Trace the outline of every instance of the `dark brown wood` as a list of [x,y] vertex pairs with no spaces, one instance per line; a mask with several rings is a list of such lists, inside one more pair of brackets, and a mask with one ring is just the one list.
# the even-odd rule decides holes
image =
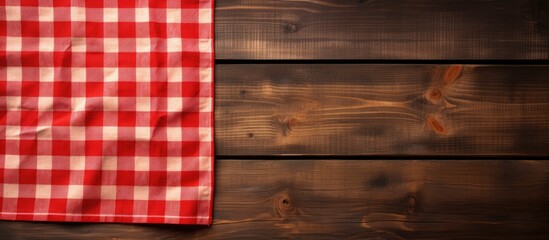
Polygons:
[[481,155],[520,155],[539,156],[548,155],[549,129],[549,66],[401,65],[327,65],[319,64],[305,65],[261,64],[257,65],[218,65],[216,88],[216,153],[220,155],[280,155],[295,154],[318,155],[446,155],[450,156]]
[[60,239],[86,239],[107,238],[126,239],[195,238],[267,239],[292,237],[322,239],[346,238],[375,239],[549,239],[549,213],[549,161],[390,161],[292,160],[282,161],[224,160],[217,163],[214,225],[210,228],[185,227],[173,225],[70,224],[50,223],[0,222],[0,231],[5,239],[28,239],[37,238]]
[[549,59],[549,0],[505,0],[491,1],[469,0],[333,0],[225,0],[216,2],[216,59],[453,59]]

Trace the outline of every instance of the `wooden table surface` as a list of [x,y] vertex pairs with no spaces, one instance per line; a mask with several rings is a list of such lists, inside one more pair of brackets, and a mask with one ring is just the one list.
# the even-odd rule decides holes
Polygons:
[[0,222],[0,239],[157,239],[172,238],[241,239],[304,238],[323,239],[346,238],[375,239],[549,239],[549,161],[544,161],[549,155],[549,0],[216,0],[216,114],[216,173],[214,222],[212,227],[164,225],[99,224],[81,223]]

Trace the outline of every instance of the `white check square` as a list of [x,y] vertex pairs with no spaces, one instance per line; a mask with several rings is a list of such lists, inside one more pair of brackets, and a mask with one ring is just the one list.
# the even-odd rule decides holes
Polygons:
[[117,170],[117,159],[116,157],[108,156],[103,156],[102,159],[102,164],[101,168],[102,170],[115,171]]
[[134,200],[149,200],[149,187],[147,186],[135,186],[134,189]]
[[143,141],[150,140],[151,136],[151,128],[149,127],[135,127],[135,136],[136,140],[141,140]]
[[18,198],[19,196],[19,185],[17,184],[8,184],[4,183],[3,186],[3,198]]
[[5,11],[5,17],[7,21],[21,21],[21,8],[18,6],[6,6],[4,7]]
[[119,42],[117,38],[105,38],[107,39],[103,39],[103,51],[106,52],[111,53],[115,53],[119,52]]
[[136,81],[139,82],[150,82],[151,80],[151,75],[150,68],[137,68],[135,69],[136,73]]
[[183,158],[179,157],[168,157],[167,160],[167,170],[170,171],[181,171],[182,169],[182,162]]
[[200,79],[202,79],[202,82],[211,82],[212,80],[212,69],[210,68],[200,68]]
[[211,168],[212,163],[211,162],[211,158],[209,157],[199,157],[199,170],[202,171],[209,171],[213,170]]
[[8,125],[5,130],[6,140],[20,140],[20,135],[21,133],[20,126],[14,126]]
[[86,139],[86,128],[82,126],[70,126],[70,139],[76,141],[82,141]]
[[118,82],[119,80],[119,69],[117,68],[104,68],[103,72],[104,74],[104,82]]
[[40,140],[52,140],[52,127],[48,126],[37,126],[37,139]]
[[20,156],[18,155],[5,155],[5,159],[4,168],[7,169],[18,169],[20,166]]
[[41,155],[37,156],[37,169],[42,170],[51,170],[52,168],[52,160],[53,162],[52,156],[44,155]]
[[85,170],[85,156],[70,156],[70,169],[73,170]]
[[169,186],[167,187],[166,188],[166,200],[180,200],[181,198],[181,187],[177,187]]
[[86,98],[82,97],[73,97],[69,100],[71,100],[71,109],[75,112],[80,112],[85,111],[86,105]]
[[118,22],[118,9],[116,8],[103,8],[103,21],[106,22]]
[[[22,68],[20,67],[8,67],[7,70],[7,77],[6,75],[7,81],[11,81],[18,82],[22,81]],[[9,43],[8,44],[9,46]]]
[[167,100],[167,108],[168,112],[181,112],[183,107],[183,99],[179,97],[168,97]]
[[104,185],[102,186],[101,187],[101,199],[106,200],[115,200],[116,198],[116,186]]
[[5,98],[6,104],[7,111],[8,110],[15,110],[20,111],[20,107],[22,102],[21,101],[21,97],[19,96],[6,96]]
[[54,18],[54,11],[53,7],[38,7],[39,19],[40,22],[53,22]]
[[136,156],[134,161],[134,166],[136,171],[149,171],[150,168],[149,159],[148,157],[142,157]]
[[83,195],[83,186],[81,185],[68,185],[68,190],[67,199],[82,199]]
[[199,127],[199,135],[200,141],[212,141],[212,137],[211,128],[207,127]]
[[80,7],[71,7],[71,21],[74,22],[82,22],[86,21],[86,8]]
[[104,126],[102,130],[103,132],[103,140],[117,140],[118,138],[118,127],[106,126]]
[[71,41],[72,41],[72,45],[71,47],[72,52],[75,52],[82,53],[86,52],[86,38],[72,38]]
[[212,191],[210,186],[198,186],[198,190],[199,198],[198,200],[207,200],[211,199],[211,193]]
[[212,19],[212,10],[207,8],[201,8],[203,9],[199,9],[199,23],[211,23]]
[[36,186],[36,190],[35,197],[39,199],[50,199],[51,197],[51,185],[39,184],[37,185]]
[[86,76],[86,68],[72,67],[71,70],[71,81],[74,82],[86,82],[87,77]]
[[135,17],[136,15],[135,21],[138,22],[149,22],[149,9],[147,8],[135,8]]
[[136,52],[150,52],[151,50],[151,40],[148,38],[136,38]]
[[170,52],[181,52],[182,50],[182,39],[180,38],[168,38],[167,41],[167,51]]
[[167,130],[167,140],[170,141],[181,141],[182,139],[182,128],[178,127],[168,127]]
[[54,68],[52,67],[41,67],[40,69],[39,67],[40,75],[40,81],[43,82],[54,82]]
[[200,111],[203,112],[208,112],[212,111],[212,102],[210,97],[203,97],[199,99],[200,103]]
[[177,8],[168,8],[166,11],[167,23],[181,23],[181,18],[182,14],[181,9]]
[[48,37],[43,37],[39,38],[39,51],[44,52],[52,52],[54,49],[54,38]]
[[167,68],[168,74],[168,82],[181,82],[183,78],[182,68],[175,68],[169,67],[171,68]]
[[210,53],[212,50],[212,40],[210,39],[201,39],[197,40],[199,41],[198,48],[199,46],[199,52],[206,53]]
[[136,97],[136,111],[150,112],[151,110],[151,101],[150,97]]
[[118,111],[119,107],[118,101],[118,97],[112,97],[108,96],[104,97],[103,98],[103,110],[106,111]]

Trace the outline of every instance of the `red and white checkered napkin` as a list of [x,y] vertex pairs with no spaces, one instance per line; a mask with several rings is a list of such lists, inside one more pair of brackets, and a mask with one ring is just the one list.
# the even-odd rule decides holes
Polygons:
[[13,220],[107,222],[196,224],[207,224],[211,223],[213,174],[212,103],[213,89],[212,0],[117,0],[0,0],[0,219]]

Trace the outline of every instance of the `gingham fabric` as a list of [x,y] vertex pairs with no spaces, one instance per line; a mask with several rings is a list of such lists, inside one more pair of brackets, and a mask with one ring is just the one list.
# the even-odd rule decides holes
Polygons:
[[199,224],[211,223],[213,159],[212,125],[213,65],[212,0],[0,0],[0,219],[9,220]]

